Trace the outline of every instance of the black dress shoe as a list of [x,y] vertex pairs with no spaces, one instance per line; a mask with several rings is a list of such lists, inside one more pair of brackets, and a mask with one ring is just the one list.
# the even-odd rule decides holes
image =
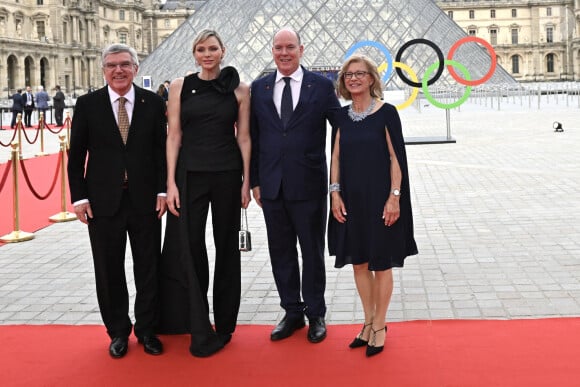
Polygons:
[[230,333],[219,333],[218,331],[217,335],[224,345],[228,344],[231,340],[232,338],[232,334]]
[[304,316],[294,317],[289,317],[287,313],[282,320],[278,324],[271,333],[271,341],[277,341],[289,337],[297,330],[303,328],[305,325]]
[[138,342],[144,346],[144,351],[149,354],[154,355],[160,355],[163,351],[163,347],[162,342],[154,335],[149,336],[145,336],[138,338]]
[[214,354],[223,349],[225,344],[222,340],[218,335],[213,335],[208,337],[203,344],[194,346],[190,344],[190,352],[193,356],[198,357],[208,357]]
[[127,353],[128,347],[128,337],[117,337],[113,338],[109,347],[109,353],[111,357],[116,358],[122,358]]
[[308,340],[312,343],[318,343],[322,341],[326,338],[326,328],[325,321],[323,317],[317,317],[313,318],[309,318],[309,327],[307,336]]

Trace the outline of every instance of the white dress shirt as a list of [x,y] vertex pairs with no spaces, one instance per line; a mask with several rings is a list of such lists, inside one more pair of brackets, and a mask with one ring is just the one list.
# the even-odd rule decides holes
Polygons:
[[[297,105],[299,99],[301,86],[303,77],[302,67],[299,66],[297,70],[292,74],[290,76],[291,80],[290,83],[292,94],[293,109],[295,109]],[[280,117],[281,111],[281,103],[282,95],[285,84],[283,78],[286,77],[277,71],[276,79],[273,92],[273,98],[277,111]]]

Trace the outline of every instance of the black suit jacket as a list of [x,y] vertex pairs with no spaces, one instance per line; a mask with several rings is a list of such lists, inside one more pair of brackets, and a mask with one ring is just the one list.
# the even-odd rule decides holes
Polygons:
[[33,110],[35,107],[35,100],[34,93],[32,92],[30,92],[31,100],[31,105],[26,105],[28,96],[27,97],[27,92],[23,92],[25,93],[22,93],[22,97],[24,110]]
[[128,178],[128,190],[134,210],[139,213],[155,212],[157,193],[166,192],[166,172],[165,143],[167,130],[166,121],[166,105],[162,98],[151,92],[135,86],[135,104],[126,145],[123,143],[110,100],[107,86],[96,91],[82,96],[77,100],[72,121],[68,169],[69,182],[72,202],[84,199],[89,199],[94,216],[110,216],[116,213],[121,203],[125,170]]
[[275,200],[282,186],[285,198],[292,200],[303,200],[316,198],[327,194],[327,166],[326,155],[327,119],[332,122],[340,107],[332,82],[328,79],[303,68],[303,76],[299,100],[286,126],[284,126],[277,112],[273,99],[273,93],[276,76],[276,72],[254,81],[251,90],[251,130],[252,146],[251,169],[251,187],[260,186],[261,198]]

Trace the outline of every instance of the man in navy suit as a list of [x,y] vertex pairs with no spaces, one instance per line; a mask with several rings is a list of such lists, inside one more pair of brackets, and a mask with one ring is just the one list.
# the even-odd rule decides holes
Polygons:
[[[267,229],[269,250],[274,277],[285,316],[271,333],[271,340],[280,340],[290,336],[296,330],[305,326],[304,315],[309,318],[308,341],[315,343],[322,341],[326,336],[325,314],[326,308],[324,297],[326,278],[324,261],[325,235],[327,212],[327,164],[325,151],[327,130],[327,121],[340,107],[331,81],[299,66],[304,49],[297,32],[287,27],[277,32],[274,38],[272,52],[278,71],[253,82],[251,98],[251,135],[252,139],[251,184],[254,197],[263,210]],[[302,277],[299,270],[297,242],[299,242],[302,259]]]
[[160,96],[134,85],[133,80],[138,70],[138,56],[134,49],[123,44],[114,44],[103,50],[102,67],[107,86],[82,96],[77,100],[72,122],[68,169],[70,190],[75,212],[80,221],[87,224],[92,250],[99,308],[110,339],[109,354],[114,358],[124,357],[128,348],[128,339],[133,327],[129,313],[129,297],[124,267],[127,233],[131,244],[136,292],[134,312],[135,316],[134,332],[147,354],[157,355],[162,353],[162,343],[155,335],[158,316],[157,305],[157,268],[161,247],[161,218],[166,209],[166,161],[165,157],[166,127],[166,104]]

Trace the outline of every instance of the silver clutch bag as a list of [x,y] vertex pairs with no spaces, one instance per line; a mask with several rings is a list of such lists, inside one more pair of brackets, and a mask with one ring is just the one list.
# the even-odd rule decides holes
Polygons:
[[252,247],[251,240],[251,234],[248,228],[247,215],[246,209],[242,207],[241,212],[240,225],[240,229],[238,237],[239,245],[239,250],[247,252],[247,251],[251,251]]

